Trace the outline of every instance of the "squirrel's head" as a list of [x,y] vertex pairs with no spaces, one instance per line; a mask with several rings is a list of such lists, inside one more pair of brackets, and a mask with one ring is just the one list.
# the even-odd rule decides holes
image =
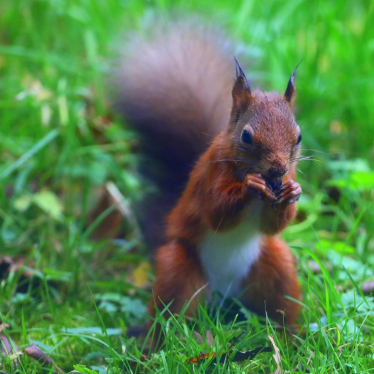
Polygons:
[[231,149],[237,159],[242,161],[241,171],[245,174],[250,173],[260,173],[268,180],[276,180],[287,174],[294,159],[298,157],[301,140],[300,129],[293,114],[293,104],[296,92],[295,81],[296,68],[291,76],[284,94],[272,92],[268,93],[257,90],[251,91],[247,78],[236,60],[237,65],[236,80],[232,91],[233,101],[229,130],[232,136]]

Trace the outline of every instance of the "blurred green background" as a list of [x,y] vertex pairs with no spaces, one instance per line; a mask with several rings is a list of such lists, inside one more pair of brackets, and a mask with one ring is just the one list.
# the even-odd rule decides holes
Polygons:
[[[313,155],[313,160],[300,162],[299,178],[304,190],[296,223],[289,227],[284,236],[297,253],[302,283],[306,288],[309,256],[296,248],[306,248],[323,261],[340,265],[345,261],[358,286],[372,277],[374,238],[374,28],[374,3],[367,0],[347,1],[208,1],[44,0],[1,0],[0,8],[0,257],[6,256],[20,266],[0,264],[0,318],[10,324],[22,347],[34,339],[52,346],[61,340],[56,338],[53,344],[48,337],[64,326],[74,328],[99,324],[92,299],[107,306],[104,319],[108,327],[119,327],[119,313],[122,327],[136,321],[137,312],[131,312],[131,302],[143,310],[149,294],[149,281],[154,277],[143,269],[148,268],[137,231],[131,219],[124,219],[118,235],[103,235],[98,227],[113,210],[99,205],[110,181],[122,193],[128,204],[140,198],[144,190],[136,171],[137,156],[131,151],[137,140],[111,109],[110,67],[121,48],[126,33],[141,29],[161,14],[172,18],[174,14],[198,14],[202,19],[221,26],[234,41],[236,51],[247,68],[249,79],[264,89],[283,91],[294,67],[300,62],[297,79],[297,118],[302,130],[304,155]],[[65,365],[91,360],[86,356],[92,347],[78,344]],[[121,314],[116,303],[107,301],[108,293],[127,298]],[[337,271],[331,278],[343,287],[351,279]],[[65,358],[64,343],[57,353]]]

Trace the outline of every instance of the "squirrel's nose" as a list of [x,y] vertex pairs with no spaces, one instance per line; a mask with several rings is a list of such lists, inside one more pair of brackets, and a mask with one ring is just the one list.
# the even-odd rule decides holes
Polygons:
[[287,172],[287,164],[278,155],[277,159],[273,160],[269,166],[270,166],[268,170],[268,178],[272,179],[276,179],[284,176]]
[[275,179],[279,178],[283,176],[287,173],[287,171],[285,167],[271,167],[268,171],[268,177],[271,179]]
[[273,157],[269,162],[267,173],[267,178],[273,180],[273,179],[277,179],[282,177],[286,174],[288,170],[286,161],[284,159],[281,154],[277,154],[273,156]]

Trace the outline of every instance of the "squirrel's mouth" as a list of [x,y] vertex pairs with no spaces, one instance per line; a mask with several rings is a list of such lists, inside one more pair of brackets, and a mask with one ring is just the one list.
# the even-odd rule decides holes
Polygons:
[[288,173],[289,169],[279,168],[270,168],[265,175],[264,173],[263,176],[266,182],[273,191],[276,191],[280,189],[283,183],[282,178]]
[[270,187],[272,191],[277,191],[281,188],[282,184],[282,178],[277,178],[279,179],[271,180],[266,182]]

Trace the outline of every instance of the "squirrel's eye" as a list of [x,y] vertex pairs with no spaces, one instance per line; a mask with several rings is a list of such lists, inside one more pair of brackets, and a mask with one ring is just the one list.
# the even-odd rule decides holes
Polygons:
[[297,145],[299,145],[300,144],[302,139],[302,135],[300,133],[297,140]]
[[253,143],[252,138],[248,130],[244,130],[242,133],[241,138],[242,142],[246,144],[251,144]]

